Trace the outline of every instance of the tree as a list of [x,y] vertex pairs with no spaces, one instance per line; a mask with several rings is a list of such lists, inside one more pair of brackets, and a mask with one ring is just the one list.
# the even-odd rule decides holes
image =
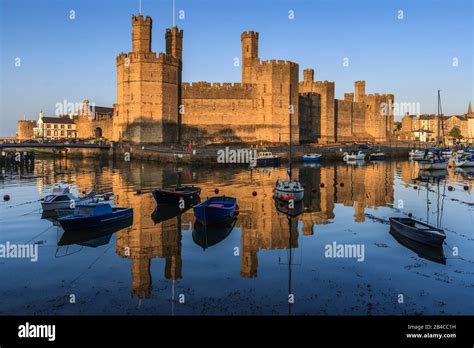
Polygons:
[[456,125],[455,127],[453,127],[449,133],[449,136],[458,141],[464,138],[460,130]]

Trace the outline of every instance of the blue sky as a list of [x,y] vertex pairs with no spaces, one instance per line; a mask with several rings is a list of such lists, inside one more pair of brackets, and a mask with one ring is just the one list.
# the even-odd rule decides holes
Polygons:
[[[234,57],[240,57],[240,35],[242,31],[254,30],[260,33],[259,52],[261,59],[287,59],[299,63],[301,79],[303,68],[314,67],[317,80],[336,81],[336,96],[342,98],[344,92],[352,92],[354,80],[366,80],[367,93],[394,93],[396,102],[418,102],[422,113],[436,113],[436,89],[442,89],[443,111],[447,114],[464,113],[473,94],[473,6],[470,0],[210,0],[176,0],[176,11],[184,10],[185,20],[176,19],[177,25],[184,30],[183,81],[240,82],[240,68],[232,66]],[[86,98],[100,106],[112,106],[116,99],[116,79],[115,58],[121,51],[131,51],[131,15],[138,13],[138,0],[1,0],[1,109],[0,136],[13,136],[16,130],[16,120],[21,118],[36,119],[40,109],[50,115],[54,115],[56,103],[69,102],[77,103]],[[142,0],[142,13],[153,18],[153,51],[165,51],[164,31],[172,25],[172,0]],[[349,58],[349,67],[342,66],[344,57]],[[15,58],[21,58],[21,66],[15,67]],[[453,68],[453,58],[458,58],[459,65]],[[403,11],[403,19],[397,19],[399,9]],[[294,19],[287,18],[290,10],[294,11]],[[75,20],[69,18],[71,9],[75,12]]]

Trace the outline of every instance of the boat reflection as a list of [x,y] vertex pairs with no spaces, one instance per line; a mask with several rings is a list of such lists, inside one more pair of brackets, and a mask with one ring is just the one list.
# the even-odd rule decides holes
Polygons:
[[285,201],[281,201],[277,199],[272,199],[274,200],[275,208],[280,212],[286,215],[291,217],[295,217],[301,215],[304,211],[304,205],[303,201],[293,202],[293,204],[289,204],[291,203]]
[[390,228],[390,233],[398,243],[416,253],[418,256],[427,260],[445,265],[446,261],[442,245],[440,246],[431,246],[414,241],[403,236],[394,230]]
[[201,246],[204,250],[219,243],[229,236],[234,228],[237,221],[236,216],[232,218],[220,223],[206,226],[198,221],[195,222],[193,232],[192,234],[193,240],[197,245]]
[[201,202],[200,197],[196,197],[193,201],[183,201],[184,205],[185,204],[183,208],[180,208],[178,204],[162,204],[156,207],[151,215],[152,221],[156,224],[160,223],[178,216],[179,215],[183,214],[195,205]]
[[58,246],[62,246],[74,244],[94,248],[99,246],[108,244],[110,240],[112,235],[117,232],[133,225],[133,215],[127,219],[113,224],[110,224],[104,227],[96,228],[92,229],[90,228],[86,230],[68,231],[64,232],[57,244]]

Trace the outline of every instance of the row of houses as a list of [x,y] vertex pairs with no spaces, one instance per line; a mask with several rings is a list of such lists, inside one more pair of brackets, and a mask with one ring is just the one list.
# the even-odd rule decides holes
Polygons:
[[399,140],[406,140],[422,142],[435,142],[439,138],[449,144],[457,143],[461,142],[466,143],[474,143],[474,115],[471,104],[469,103],[468,112],[463,115],[451,115],[451,116],[431,114],[411,115],[407,113],[402,119],[401,123],[401,127],[398,132],[397,136]]
[[84,100],[82,108],[71,114],[52,117],[47,116],[41,111],[37,120],[22,120],[18,121],[18,128],[16,138],[20,140],[33,139],[41,139],[55,141],[61,140],[76,139],[101,138],[106,133],[111,133],[112,124],[113,108],[91,106],[88,100]]

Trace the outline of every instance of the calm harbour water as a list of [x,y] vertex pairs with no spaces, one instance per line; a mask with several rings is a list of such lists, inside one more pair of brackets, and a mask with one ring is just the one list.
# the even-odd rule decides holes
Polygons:
[[[39,248],[38,262],[32,262],[28,259],[0,258],[0,314],[101,314],[206,315],[249,314],[281,315],[294,314],[331,315],[474,314],[474,215],[473,174],[449,168],[446,179],[429,183],[412,180],[419,175],[416,163],[405,161],[347,165],[341,162],[312,166],[297,166],[295,174],[305,186],[304,213],[290,220],[277,209],[272,198],[272,190],[276,179],[285,177],[286,168],[253,171],[240,167],[195,168],[149,163],[117,163],[86,160],[36,160],[34,166],[13,172],[3,169],[0,185],[0,195],[10,194],[10,201],[0,203],[0,243],[37,243]],[[79,192],[94,187],[100,192],[114,191],[116,206],[134,208],[134,222],[132,226],[93,241],[79,240],[68,245],[59,245],[64,232],[50,220],[42,217],[39,199],[51,190],[52,184],[67,181]],[[221,194],[237,197],[241,212],[233,229],[218,236],[203,236],[194,226],[192,208],[180,216],[156,223],[152,218],[156,205],[150,193],[153,188],[174,186],[178,183],[202,186],[201,198],[211,197],[217,188]],[[442,251],[425,250],[390,235],[389,217],[409,215],[442,226],[448,237]],[[364,246],[364,258],[360,261],[352,257],[326,257],[325,247],[334,243]],[[202,248],[203,237],[207,242],[213,246]],[[294,303],[289,304],[289,294],[293,295]],[[70,303],[71,294],[75,295],[75,303]]]

